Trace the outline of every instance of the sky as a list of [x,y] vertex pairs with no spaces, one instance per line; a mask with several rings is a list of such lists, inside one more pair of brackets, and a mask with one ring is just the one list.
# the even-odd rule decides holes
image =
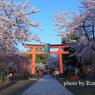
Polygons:
[[[78,12],[78,9],[80,5],[80,0],[30,0],[30,3],[31,7],[36,7],[41,10],[40,11],[39,13],[34,15],[33,18],[39,21],[41,25],[41,26],[44,31],[34,30],[33,32],[34,34],[38,34],[38,35],[42,40],[44,43],[56,44],[60,44],[61,42],[61,37],[56,36],[56,32],[54,31],[56,28],[57,27],[53,26],[54,24],[53,19],[58,10],[62,10],[66,12]],[[39,42],[31,41],[30,45],[31,44],[39,44]],[[15,0],[17,1],[23,2],[26,0]],[[20,46],[20,50],[23,50],[23,47]]]

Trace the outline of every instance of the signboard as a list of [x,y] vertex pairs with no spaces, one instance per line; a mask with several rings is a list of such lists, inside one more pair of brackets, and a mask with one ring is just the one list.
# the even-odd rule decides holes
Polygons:
[[50,45],[51,44],[47,43],[46,42],[45,47],[44,49],[45,53],[49,53],[50,51]]

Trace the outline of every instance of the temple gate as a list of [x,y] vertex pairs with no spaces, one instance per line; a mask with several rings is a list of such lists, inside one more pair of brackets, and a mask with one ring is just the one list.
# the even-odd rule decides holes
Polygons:
[[[45,54],[46,52],[41,49],[45,49],[46,46],[44,45],[34,45],[36,44],[32,45],[27,44],[25,47],[28,48],[32,49],[31,50],[24,53],[27,54],[32,54],[32,67],[31,68],[32,74],[35,74],[35,70],[36,60],[36,55],[39,54]],[[69,47],[66,45],[59,45],[61,44],[56,45],[52,44],[53,45],[49,45],[49,48],[58,49],[57,51],[53,51],[47,50],[45,51],[48,51],[48,54],[58,54],[59,56],[59,68],[60,74],[63,74],[64,68],[62,60],[62,54],[66,55],[69,54],[69,51],[64,51],[64,47],[65,48]]]

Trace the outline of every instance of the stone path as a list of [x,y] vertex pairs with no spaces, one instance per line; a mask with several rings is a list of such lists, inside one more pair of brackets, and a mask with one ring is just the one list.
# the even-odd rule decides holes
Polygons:
[[49,75],[45,76],[41,79],[39,80],[35,83],[29,88],[22,93],[21,95],[73,95],[70,91],[65,88],[64,86],[54,79],[51,79],[53,78]]

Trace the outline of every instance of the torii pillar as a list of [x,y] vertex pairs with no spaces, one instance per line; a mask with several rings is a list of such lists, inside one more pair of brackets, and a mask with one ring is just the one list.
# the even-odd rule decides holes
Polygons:
[[61,74],[62,74],[64,70],[63,62],[62,57],[62,51],[60,47],[59,52],[59,63],[60,69],[59,67],[60,71],[59,69],[60,73]]
[[35,51],[36,53],[36,48],[33,48],[32,61],[32,65],[31,70],[32,74],[35,74],[36,69],[35,71],[36,59],[36,55]]

